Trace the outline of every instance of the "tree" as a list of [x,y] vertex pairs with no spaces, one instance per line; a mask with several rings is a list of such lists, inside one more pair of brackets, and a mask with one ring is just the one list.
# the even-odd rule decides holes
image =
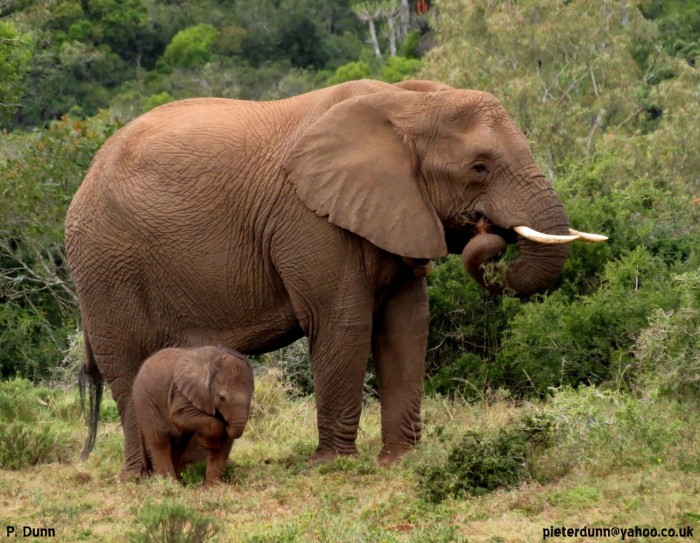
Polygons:
[[394,0],[384,0],[379,6],[380,14],[384,17],[387,22],[390,52],[390,56],[395,57],[397,53],[397,33],[398,33],[399,42],[401,42],[400,30],[397,28],[396,19],[400,12],[400,5]]
[[368,23],[370,31],[370,40],[373,47],[374,53],[377,59],[383,58],[381,52],[379,45],[374,21],[379,18],[381,12],[381,8],[378,4],[370,2],[364,2],[352,5],[352,10],[361,21]]
[[20,107],[18,100],[22,92],[21,82],[30,65],[32,43],[28,34],[21,34],[9,21],[0,21],[0,121],[9,119],[16,109]]

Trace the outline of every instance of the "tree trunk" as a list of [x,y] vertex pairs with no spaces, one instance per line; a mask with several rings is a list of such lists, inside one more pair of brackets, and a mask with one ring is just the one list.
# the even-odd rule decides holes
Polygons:
[[374,21],[371,17],[368,21],[370,29],[370,36],[371,40],[374,50],[376,58],[380,59],[382,56],[379,46]]
[[390,56],[396,56],[397,52],[396,45],[396,28],[395,24],[394,15],[387,15],[387,21],[389,33],[389,38]]
[[408,34],[408,30],[410,22],[410,10],[408,0],[401,0],[401,4],[399,12],[399,36],[401,43],[405,40]]

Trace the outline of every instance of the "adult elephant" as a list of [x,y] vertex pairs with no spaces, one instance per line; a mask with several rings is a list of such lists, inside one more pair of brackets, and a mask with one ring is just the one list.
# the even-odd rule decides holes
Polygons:
[[68,210],[65,233],[68,258],[79,296],[84,329],[87,372],[98,385],[104,376],[116,400],[125,437],[125,475],[137,472],[141,464],[138,432],[131,399],[131,385],[142,361],[163,347],[221,345],[249,355],[277,349],[306,334],[309,340],[316,399],[319,442],[312,460],[323,461],[354,452],[361,407],[363,377],[371,349],[378,375],[382,423],[381,462],[393,462],[420,440],[420,406],[428,325],[428,304],[425,277],[432,259],[463,250],[466,265],[485,284],[480,264],[502,253],[506,241],[519,243],[520,255],[511,265],[504,286],[520,296],[545,288],[558,275],[567,255],[567,246],[560,243],[584,234],[571,234],[564,208],[534,161],[529,146],[498,101],[488,93],[455,89],[435,82],[417,81],[394,85],[369,80],[346,83],[276,102],[252,102],[209,98],[178,101],[153,110],[128,124],[103,144]]

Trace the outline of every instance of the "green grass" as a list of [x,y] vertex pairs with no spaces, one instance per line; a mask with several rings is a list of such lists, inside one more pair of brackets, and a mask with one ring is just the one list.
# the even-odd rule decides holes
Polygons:
[[[187,485],[159,479],[137,482],[119,482],[116,477],[122,462],[122,435],[117,422],[101,423],[96,449],[85,464],[77,460],[85,429],[71,406],[78,403],[73,392],[53,392],[40,420],[55,418],[70,431],[68,452],[32,465],[0,470],[0,508],[5,524],[56,528],[56,541],[137,541],[306,542],[526,542],[542,540],[542,529],[553,525],[594,526],[700,527],[700,412],[696,405],[589,388],[557,391],[550,402],[518,405],[498,395],[473,404],[436,397],[426,397],[423,408],[426,429],[422,444],[397,465],[381,469],[374,460],[381,447],[378,403],[372,399],[365,404],[358,441],[359,455],[315,467],[306,462],[316,442],[314,400],[290,396],[274,371],[257,379],[256,401],[248,429],[232,450],[228,482],[211,489],[203,489],[201,469],[190,471]],[[448,459],[469,434],[483,441],[524,426],[531,437],[544,427],[515,483],[480,495],[448,495],[438,504],[425,499],[420,472],[426,468],[450,470]],[[464,471],[454,468],[454,477],[466,477]],[[471,461],[469,469],[483,465]]]

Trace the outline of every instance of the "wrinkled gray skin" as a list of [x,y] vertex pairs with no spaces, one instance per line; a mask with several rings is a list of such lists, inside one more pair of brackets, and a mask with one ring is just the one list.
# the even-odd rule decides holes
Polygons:
[[[130,388],[142,360],[162,347],[219,344],[250,354],[275,350],[304,335],[308,336],[316,396],[319,443],[312,460],[320,462],[355,452],[364,376],[370,350],[377,368],[382,420],[381,463],[393,462],[418,442],[421,435],[420,405],[428,329],[428,302],[425,278],[431,259],[464,251],[476,234],[477,220],[489,225],[489,233],[519,246],[520,256],[510,266],[505,287],[521,296],[546,288],[560,272],[568,252],[566,245],[540,245],[522,239],[511,229],[522,224],[547,234],[568,235],[568,221],[563,206],[533,159],[528,143],[498,101],[488,93],[454,89],[436,82],[416,81],[393,85],[373,81],[354,81],[280,101],[252,102],[208,98],[179,101],[155,109],[131,122],[108,140],[96,156],[68,211],[65,234],[68,258],[80,300],[85,335],[87,372],[97,384],[103,375],[117,401],[125,437],[125,475],[142,465]],[[481,242],[475,251],[467,251],[468,260],[499,253]]]
[[134,408],[141,438],[144,471],[177,479],[183,467],[183,456],[192,438],[208,453],[206,475],[206,485],[221,481],[233,442],[242,435],[247,422],[254,389],[252,370],[243,356],[233,351],[216,347],[202,347],[193,349],[167,348],[157,352],[146,360],[135,378],[132,395]]

